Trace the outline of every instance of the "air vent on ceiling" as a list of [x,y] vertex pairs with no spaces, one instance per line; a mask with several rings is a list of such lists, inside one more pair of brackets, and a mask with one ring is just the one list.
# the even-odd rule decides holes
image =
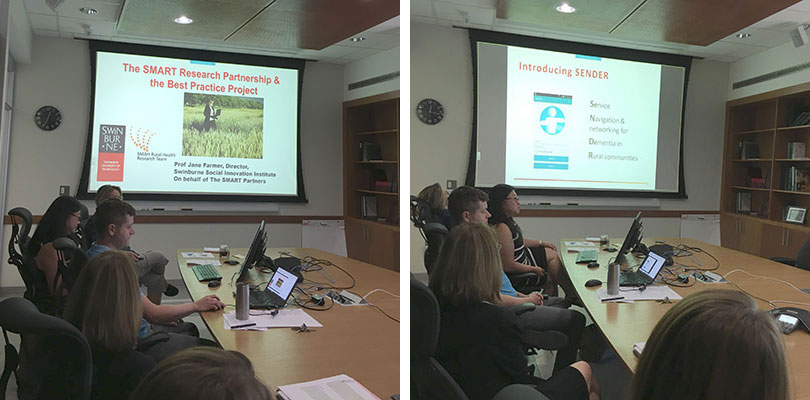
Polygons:
[[775,79],[810,68],[810,62],[803,63],[771,72],[733,83],[732,88],[737,89],[771,80]]
[[399,71],[390,73],[348,84],[348,90],[352,90],[365,87],[376,84],[397,79],[400,75]]

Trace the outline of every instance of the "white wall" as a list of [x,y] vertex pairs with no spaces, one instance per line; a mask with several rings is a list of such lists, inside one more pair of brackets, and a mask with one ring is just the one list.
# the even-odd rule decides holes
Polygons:
[[387,74],[400,71],[399,64],[399,56],[400,46],[396,47],[346,65],[345,70],[343,86],[344,94],[344,101],[347,101],[393,91],[400,89],[400,79],[398,78],[391,80],[352,90],[347,89],[349,84]]
[[[8,209],[18,206],[28,207],[34,215],[41,215],[58,193],[58,185],[70,185],[72,194],[76,192],[82,165],[90,106],[90,75],[88,42],[55,38],[34,37],[31,64],[17,64],[14,117],[12,127],[6,199]],[[301,140],[304,180],[309,204],[280,204],[279,215],[342,215],[342,152],[335,149],[342,149],[342,113],[344,66],[322,63],[307,63],[304,77],[301,118]],[[134,248],[141,250],[161,250],[172,260],[178,248],[208,245],[228,244],[232,247],[246,247],[255,231],[254,224],[136,224],[136,234],[132,242]],[[300,247],[301,224],[283,224],[270,226],[270,247]],[[33,123],[33,112],[46,103],[62,110],[63,124],[52,132],[40,131]],[[0,287],[23,286],[18,273],[4,261],[8,258],[4,256],[0,273]],[[166,274],[169,279],[180,278],[175,262]],[[10,226],[5,226],[5,238],[10,234]]]
[[810,49],[806,46],[797,48],[789,41],[781,45],[750,56],[737,61],[731,64],[728,82],[728,98],[731,100],[804,83],[810,82],[810,68],[801,71],[789,74],[779,78],[732,90],[732,84],[736,82],[797,65],[810,62]]
[[[439,100],[445,108],[446,116],[439,124],[429,126],[418,121],[414,113],[410,112],[411,134],[411,191],[416,193],[423,187],[438,181],[443,185],[447,179],[454,179],[462,186],[466,175],[472,125],[473,84],[469,38],[466,30],[427,25],[415,25],[411,31],[411,96],[409,109],[413,110],[421,99],[429,97]],[[684,128],[684,160],[687,200],[661,200],[661,210],[717,210],[719,206],[724,123],[728,76],[728,64],[695,59],[692,66],[688,88]],[[606,233],[614,237],[622,237],[629,226],[629,218],[520,218],[519,222],[528,237],[552,241],[565,237],[574,237]],[[671,237],[679,234],[679,220],[662,218],[645,220],[645,236]],[[411,272],[423,272],[423,241],[416,230],[411,227]]]

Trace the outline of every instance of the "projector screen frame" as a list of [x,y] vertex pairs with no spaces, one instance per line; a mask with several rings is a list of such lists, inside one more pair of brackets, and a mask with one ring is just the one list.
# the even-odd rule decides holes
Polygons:
[[88,129],[79,186],[76,197],[83,200],[94,199],[95,193],[88,191],[93,135],[93,127],[95,103],[97,56],[98,51],[146,56],[207,61],[224,63],[293,69],[298,71],[296,130],[296,166],[297,182],[296,195],[237,195],[203,194],[153,193],[144,193],[126,192],[126,199],[131,200],[183,201],[220,202],[262,202],[285,203],[308,203],[304,186],[301,151],[301,105],[305,60],[297,59],[202,50],[168,47],[95,40],[88,40],[90,52],[91,79],[91,98],[88,123]]
[[681,111],[679,147],[678,186],[677,192],[664,192],[596,189],[592,190],[572,189],[530,188],[516,188],[517,192],[522,195],[603,197],[686,199],[683,150],[684,144],[684,126],[687,92],[692,57],[688,56],[669,54],[575,42],[543,38],[468,28],[472,61],[473,87],[473,105],[471,143],[465,185],[476,186],[475,178],[476,174],[478,122],[478,65],[477,42],[484,42],[535,49],[615,59],[685,67]]

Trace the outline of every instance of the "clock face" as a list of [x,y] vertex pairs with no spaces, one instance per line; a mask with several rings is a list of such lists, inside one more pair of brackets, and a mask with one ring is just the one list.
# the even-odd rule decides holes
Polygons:
[[41,129],[46,131],[50,131],[56,129],[61,123],[62,118],[61,113],[58,109],[52,106],[44,106],[39,108],[35,114],[35,122],[37,126]]
[[431,125],[436,124],[442,120],[444,116],[444,110],[442,105],[437,100],[431,99],[424,99],[417,104],[416,111],[418,118],[424,123]]

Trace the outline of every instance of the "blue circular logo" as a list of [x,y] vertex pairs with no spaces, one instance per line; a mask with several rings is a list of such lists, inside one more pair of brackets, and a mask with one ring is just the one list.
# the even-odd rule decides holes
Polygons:
[[543,131],[550,135],[556,135],[562,132],[565,125],[565,117],[561,109],[555,106],[548,106],[542,112],[540,118],[540,124]]

